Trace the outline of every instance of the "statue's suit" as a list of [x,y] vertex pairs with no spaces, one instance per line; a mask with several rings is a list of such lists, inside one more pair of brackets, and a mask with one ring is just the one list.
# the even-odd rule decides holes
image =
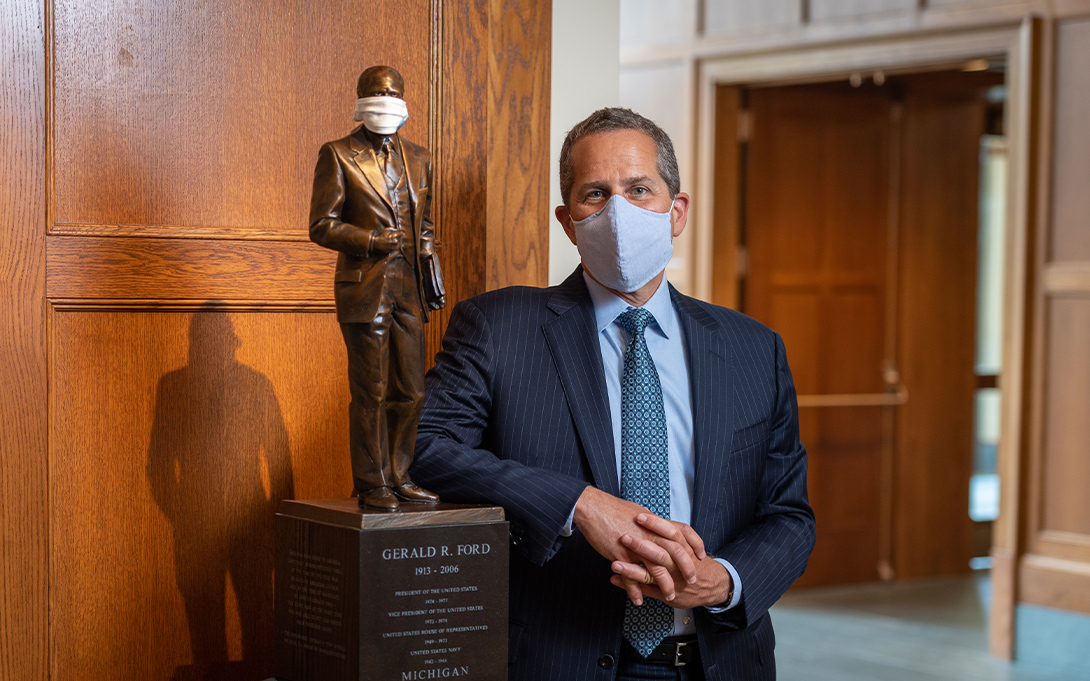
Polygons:
[[[434,238],[431,217],[431,164],[429,151],[394,134],[386,172],[377,156],[383,139],[360,126],[345,138],[322,145],[315,170],[310,217],[310,236],[314,242],[339,252],[335,276],[335,304],[348,352],[351,395],[350,424],[353,476],[359,492],[383,486],[394,487],[406,482],[423,396],[424,353],[422,324],[428,320],[419,262],[434,255]],[[392,229],[402,231],[401,249],[387,254],[374,251],[372,239],[381,232]]]

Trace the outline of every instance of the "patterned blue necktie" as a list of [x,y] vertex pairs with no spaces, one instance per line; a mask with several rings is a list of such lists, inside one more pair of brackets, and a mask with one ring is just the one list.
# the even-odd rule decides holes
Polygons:
[[[670,518],[670,496],[667,428],[660,380],[645,339],[645,329],[655,319],[651,313],[641,308],[631,308],[617,317],[617,322],[629,332],[631,339],[625,352],[621,385],[621,497],[641,505],[662,518]],[[645,597],[642,607],[627,601],[623,627],[623,636],[644,658],[673,630],[673,608],[658,600]]]

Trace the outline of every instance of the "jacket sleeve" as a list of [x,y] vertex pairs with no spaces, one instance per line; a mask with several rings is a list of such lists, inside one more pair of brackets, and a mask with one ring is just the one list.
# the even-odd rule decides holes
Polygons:
[[315,168],[310,213],[310,237],[312,241],[324,247],[344,252],[359,258],[367,257],[373,230],[363,228],[341,221],[346,193],[345,177],[336,153],[331,143],[326,143],[320,149],[317,163]]
[[809,505],[806,484],[806,451],[799,437],[798,411],[796,395],[782,339],[775,334],[775,396],[771,418],[771,436],[768,443],[754,518],[749,527],[722,547],[715,547],[713,554],[727,560],[738,571],[742,586],[741,602],[729,611],[708,614],[712,621],[731,629],[745,628],[761,619],[768,610],[804,572],[815,541],[816,529],[813,511]]
[[462,301],[454,308],[435,367],[427,374],[425,399],[411,472],[414,481],[438,493],[445,501],[495,504],[503,507],[511,524],[513,550],[520,551],[529,560],[540,566],[553,556],[562,543],[561,531],[587,482],[553,471],[523,464],[484,447],[487,430],[491,426],[493,366],[492,335],[486,316],[470,301]]
[[420,239],[420,255],[422,259],[433,256],[435,252],[434,243],[434,228],[432,218],[432,198],[433,188],[432,163],[429,155],[424,164],[425,179],[424,190],[425,188],[424,204],[422,212]]

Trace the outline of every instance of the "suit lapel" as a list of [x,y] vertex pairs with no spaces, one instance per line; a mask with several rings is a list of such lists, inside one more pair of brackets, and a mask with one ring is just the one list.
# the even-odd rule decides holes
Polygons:
[[[392,212],[393,208],[389,195],[389,190],[384,176],[380,169],[376,154],[371,146],[359,140],[355,131],[350,137],[350,147],[353,153],[353,160],[375,192]],[[360,128],[356,130],[362,134]]]
[[413,173],[410,168],[411,162],[415,160],[415,156],[411,159],[405,152],[404,145],[399,135],[395,135],[397,148],[402,160],[402,173],[409,197],[411,224],[417,259],[417,271],[420,271],[420,258],[422,223],[422,209],[418,202],[417,189],[413,180]]
[[612,424],[605,384],[600,347],[592,304],[580,267],[556,289],[547,306],[558,316],[542,326],[551,355],[557,368],[578,435],[587,456],[596,487],[616,496],[620,495],[614,448]]
[[411,169],[411,162],[415,162],[415,155],[411,160],[409,155],[405,151],[404,146],[399,134],[395,134],[398,151],[402,160],[402,170],[408,193],[413,216],[415,221],[419,217],[417,214],[417,188],[413,179],[413,173]]
[[691,526],[703,537],[707,531],[704,522],[722,494],[726,473],[723,469],[733,430],[732,398],[734,377],[730,348],[724,337],[719,323],[693,300],[679,294],[671,286],[671,293],[684,330],[689,364],[690,387],[693,412],[693,443],[695,458],[695,485]]

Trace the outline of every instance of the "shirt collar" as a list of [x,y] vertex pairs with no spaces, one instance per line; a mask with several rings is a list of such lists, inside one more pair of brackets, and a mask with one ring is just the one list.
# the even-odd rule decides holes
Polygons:
[[362,136],[376,153],[380,151],[385,143],[388,142],[393,146],[393,135],[382,135],[371,131],[361,124],[359,129],[362,133]]
[[[612,324],[620,314],[631,307],[628,303],[590,277],[584,269],[582,274],[592,300],[598,333],[600,333]],[[677,330],[678,319],[672,305],[667,281],[664,276],[659,287],[643,307],[655,317],[655,325],[666,338],[672,338]]]

